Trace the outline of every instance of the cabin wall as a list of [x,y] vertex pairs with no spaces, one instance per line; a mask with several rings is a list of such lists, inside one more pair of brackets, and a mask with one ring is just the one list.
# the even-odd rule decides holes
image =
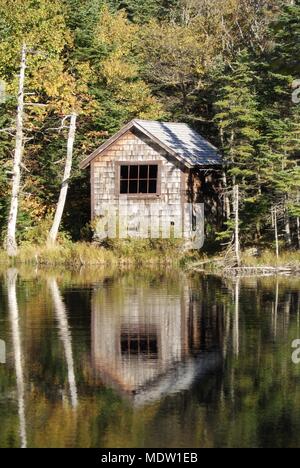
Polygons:
[[[120,284],[108,289],[102,288],[93,292],[92,307],[92,361],[97,374],[108,383],[118,383],[123,390],[132,392],[148,384],[160,375],[165,374],[171,366],[190,355],[189,344],[189,336],[192,332],[189,322],[189,312],[190,292],[187,282],[182,277],[176,291],[172,290],[172,294],[167,292],[168,281],[162,283],[160,289],[153,295],[153,289],[141,281],[133,287],[128,286],[126,276],[122,281],[126,286],[126,296],[119,300]],[[143,348],[130,353],[130,345],[124,354],[121,348],[122,334],[131,339],[148,334],[156,337],[157,354],[150,354]],[[193,326],[200,326],[197,321]]]
[[[179,216],[182,212],[184,203],[187,202],[188,176],[186,168],[152,141],[143,135],[136,132],[129,131],[119,139],[103,153],[94,159],[91,165],[92,218],[97,220],[104,216],[104,207],[108,206],[118,208],[120,200],[126,200],[129,205],[137,205],[146,208],[146,213],[151,204],[166,205],[175,213]],[[149,197],[141,195],[127,198],[127,196],[118,194],[119,183],[118,170],[118,163],[123,162],[148,162],[157,161],[161,169],[161,189],[160,196],[153,196]],[[188,221],[183,221],[183,225],[184,237],[189,237],[190,227]],[[160,216],[164,216],[163,211]]]

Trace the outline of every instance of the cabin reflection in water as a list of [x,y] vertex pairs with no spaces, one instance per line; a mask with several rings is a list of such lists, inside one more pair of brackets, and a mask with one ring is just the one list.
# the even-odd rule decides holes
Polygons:
[[93,292],[92,305],[92,346],[93,364],[96,374],[106,386],[114,387],[131,398],[136,405],[143,404],[158,399],[165,394],[178,392],[189,388],[195,379],[216,369],[221,361],[221,350],[222,323],[217,310],[199,310],[199,297],[195,296],[186,278],[179,276],[174,288],[174,278],[170,281],[163,277],[160,282],[153,285],[145,280],[136,280],[130,283],[130,278],[124,276],[120,281],[105,285]]

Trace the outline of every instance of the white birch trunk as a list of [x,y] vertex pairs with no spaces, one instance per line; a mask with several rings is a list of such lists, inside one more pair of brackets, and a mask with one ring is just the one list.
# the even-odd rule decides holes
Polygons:
[[55,215],[52,227],[49,233],[48,240],[48,245],[54,245],[56,242],[65,206],[66,199],[69,186],[69,181],[71,173],[73,157],[73,151],[75,139],[76,129],[76,125],[77,115],[73,113],[70,117],[70,125],[68,138],[67,153],[64,175],[59,198]]
[[[298,217],[296,218],[297,232],[297,237],[298,245],[298,249],[300,249],[300,218]],[[297,204],[299,204],[300,198],[299,193],[297,193]]]
[[[289,246],[293,245],[292,244],[291,227],[290,224],[290,219],[287,206],[286,206],[285,206],[285,223],[286,241],[288,245]],[[288,199],[288,195],[286,198],[286,204],[287,205]]]
[[227,177],[225,172],[223,172],[223,176],[224,202],[224,211],[226,214],[226,219],[229,220],[231,216],[231,212],[230,203],[229,197],[227,191],[228,190]]
[[296,219],[297,231],[297,235],[298,249],[300,249],[300,219],[298,216]]
[[274,220],[273,218],[274,224],[274,230],[275,238],[276,252],[276,256],[278,260],[279,256],[279,246],[278,229],[278,221],[277,212],[277,208],[275,207],[273,212],[274,216]]
[[239,186],[235,184],[234,189],[234,205],[235,225],[235,250],[236,260],[239,267],[240,264],[240,249],[239,228]]
[[21,181],[21,165],[24,148],[24,133],[23,129],[24,119],[24,91],[26,67],[27,51],[26,45],[24,43],[22,50],[19,84],[17,116],[16,123],[16,139],[14,159],[13,170],[12,189],[10,209],[9,214],[7,231],[6,248],[8,255],[13,257],[17,255],[16,228],[18,211],[20,187]]
[[288,246],[291,246],[292,244],[291,230],[290,221],[289,215],[286,213],[285,223],[286,239]]

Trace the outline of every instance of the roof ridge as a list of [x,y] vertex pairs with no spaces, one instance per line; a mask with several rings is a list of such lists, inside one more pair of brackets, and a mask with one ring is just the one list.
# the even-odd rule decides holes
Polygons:
[[192,129],[191,125],[185,122],[180,122],[162,121],[155,120],[137,119],[133,119],[132,122],[149,122],[161,124],[181,125],[185,125],[191,128]]

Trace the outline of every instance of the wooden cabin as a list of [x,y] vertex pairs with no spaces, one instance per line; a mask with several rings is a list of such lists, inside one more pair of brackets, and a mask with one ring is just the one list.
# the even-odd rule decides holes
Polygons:
[[[162,220],[182,233],[184,239],[192,239],[199,234],[195,219],[204,215],[200,208],[205,206],[205,217],[210,216],[210,222],[217,224],[218,212],[218,187],[222,161],[217,149],[186,124],[139,120],[132,120],[82,162],[81,169],[90,166],[91,178],[91,202],[92,220],[95,221],[97,239],[97,219],[99,223],[99,232],[102,225],[101,220],[105,215],[105,210],[119,207],[124,201],[130,207],[134,207],[133,211],[136,216],[137,207],[141,209],[142,217],[133,217],[128,232],[137,237],[148,237],[147,229],[154,228],[153,208],[157,207],[159,215],[155,217],[157,223],[155,237],[168,237],[167,232],[161,236]],[[116,236],[117,230],[111,230]]]

